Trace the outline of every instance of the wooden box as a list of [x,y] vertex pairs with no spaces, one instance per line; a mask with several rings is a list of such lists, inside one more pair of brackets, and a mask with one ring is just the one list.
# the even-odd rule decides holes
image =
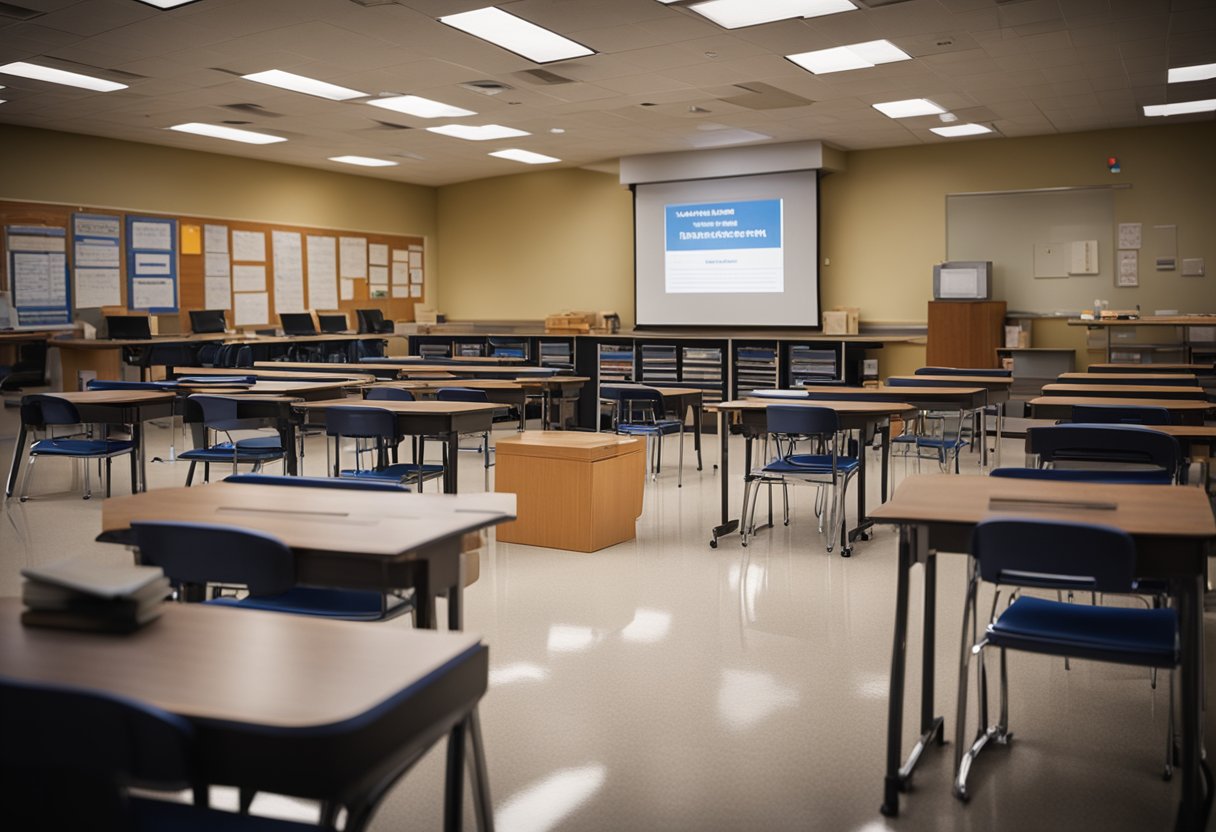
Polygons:
[[822,330],[824,335],[851,335],[859,333],[859,320],[860,312],[859,308],[852,307],[850,308],[840,308],[825,310],[822,314]]
[[592,552],[636,537],[636,520],[641,515],[645,473],[645,439],[607,434],[554,431],[528,431],[496,441],[495,491],[517,494],[517,520],[499,525],[496,536],[499,541],[585,552]]

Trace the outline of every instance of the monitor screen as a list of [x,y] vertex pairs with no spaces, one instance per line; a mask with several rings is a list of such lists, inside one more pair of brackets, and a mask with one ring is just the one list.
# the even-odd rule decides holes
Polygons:
[[317,331],[311,313],[279,313],[280,320],[285,335],[315,335]]
[[348,320],[346,314],[318,314],[320,328],[323,333],[341,333],[346,331],[348,326]]
[[226,328],[226,322],[224,310],[204,309],[206,310],[190,310],[189,314],[191,325],[191,330],[195,333],[223,333]]
[[106,320],[108,337],[112,339],[151,339],[150,320],[146,315],[115,316],[106,315]]
[[357,314],[360,333],[375,333],[381,331],[384,323],[383,312],[379,309],[358,309]]

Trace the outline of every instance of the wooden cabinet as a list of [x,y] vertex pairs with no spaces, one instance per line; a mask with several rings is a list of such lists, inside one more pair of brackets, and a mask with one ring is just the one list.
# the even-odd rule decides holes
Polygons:
[[1005,301],[931,301],[928,310],[928,339],[925,362],[929,366],[971,368],[997,368],[1001,366],[996,351],[1003,343],[1003,330],[1006,307]]

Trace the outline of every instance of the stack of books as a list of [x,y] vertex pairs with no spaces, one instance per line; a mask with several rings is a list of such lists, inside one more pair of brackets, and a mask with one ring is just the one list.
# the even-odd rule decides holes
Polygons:
[[153,620],[161,614],[163,602],[171,593],[170,585],[160,567],[131,565],[116,567],[98,563],[95,558],[79,557],[24,570],[23,598],[26,608],[22,615],[24,625],[107,632],[130,632]]

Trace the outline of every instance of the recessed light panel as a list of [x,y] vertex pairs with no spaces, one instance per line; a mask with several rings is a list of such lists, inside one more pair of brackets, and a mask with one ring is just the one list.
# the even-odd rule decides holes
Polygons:
[[268,144],[286,141],[285,138],[257,132],[218,125],[202,123],[186,123],[170,126],[171,130],[209,137],[251,144]]
[[353,155],[345,155],[341,156],[329,157],[330,161],[359,166],[372,167],[380,167],[397,166],[396,162],[376,158]]
[[901,118],[942,114],[946,110],[933,102],[926,99],[908,99],[897,101],[878,103],[871,105],[876,109],[891,118]]
[[24,62],[14,62],[0,66],[0,73],[102,92],[107,92],[126,89],[128,85],[67,71]]
[[1145,116],[1151,117],[1168,116],[1216,111],[1216,99],[1193,101],[1159,105],[1147,105],[1143,108]]
[[810,18],[852,11],[856,10],[856,6],[848,0],[707,0],[707,2],[695,3],[689,6],[691,10],[708,18],[724,28],[733,29],[793,18]]
[[978,135],[992,132],[993,131],[989,128],[979,124],[968,123],[941,127],[936,127],[930,128],[931,132],[944,137],[956,137]]
[[423,118],[435,118],[442,117],[455,118],[476,115],[476,112],[457,107],[440,102],[414,95],[403,95],[373,100],[366,102],[374,106]]
[[366,93],[276,69],[241,76],[245,79],[292,91],[337,101],[366,97]]
[[198,1],[196,0],[136,0],[139,2],[163,10],[167,10]]
[[557,158],[521,149],[508,149],[489,153],[492,156],[524,163],[529,164],[546,164],[562,161]]
[[912,57],[885,39],[785,56],[792,62],[815,74],[822,74],[873,67],[879,64],[910,60]]
[[486,7],[481,9],[440,17],[439,21],[527,58],[537,63],[544,63],[594,55],[594,51],[585,46],[523,19],[494,7]]
[[520,137],[530,135],[530,133],[496,124],[482,125],[468,125],[451,124],[426,128],[427,131],[458,138],[475,141]]
[[1168,69],[1167,83],[1176,83],[1205,80],[1216,78],[1216,64],[1209,63]]

